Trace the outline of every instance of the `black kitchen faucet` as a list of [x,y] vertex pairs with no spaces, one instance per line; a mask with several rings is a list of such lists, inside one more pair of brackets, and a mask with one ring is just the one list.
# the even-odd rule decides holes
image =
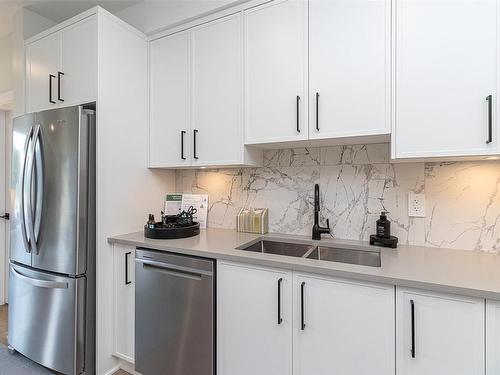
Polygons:
[[324,233],[331,233],[331,231],[329,223],[329,219],[327,219],[327,227],[321,227],[319,224],[320,201],[319,192],[319,184],[315,184],[314,199],[314,224],[312,230],[312,239],[315,240],[321,240],[321,234]]

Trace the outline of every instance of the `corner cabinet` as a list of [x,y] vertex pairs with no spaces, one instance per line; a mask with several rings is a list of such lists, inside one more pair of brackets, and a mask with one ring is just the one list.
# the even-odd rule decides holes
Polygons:
[[486,0],[468,1],[437,1],[399,0],[395,3],[394,19],[395,41],[394,103],[395,107],[393,130],[392,155],[394,159],[479,156],[499,153],[499,128],[497,124],[498,54],[499,5],[497,1]]
[[131,363],[134,363],[134,338],[135,316],[135,247],[125,246],[114,244],[113,249],[114,304],[113,302],[114,312],[113,342],[114,350],[114,355]]
[[261,165],[262,152],[244,147],[243,120],[243,58],[241,13],[224,17],[179,33],[154,40],[150,43],[150,145],[149,166],[153,168],[244,165]]
[[484,300],[480,299],[402,288],[397,288],[396,313],[396,328],[397,368],[396,373],[400,375],[415,374],[458,374],[479,375],[485,373],[485,343]]
[[263,143],[308,140],[307,103],[307,1],[280,0],[267,3],[245,11],[245,114],[246,144],[258,144]]
[[26,46],[26,104],[27,112],[32,112],[96,101],[97,97],[97,16],[92,15],[58,31],[28,40]]

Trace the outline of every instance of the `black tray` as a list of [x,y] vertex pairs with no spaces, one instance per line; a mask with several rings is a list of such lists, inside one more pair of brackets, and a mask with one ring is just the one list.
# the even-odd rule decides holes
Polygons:
[[185,238],[195,236],[200,233],[200,228],[199,223],[195,222],[191,226],[174,228],[168,228],[162,227],[160,223],[155,224],[155,228],[150,228],[145,224],[144,231],[144,237],[152,239],[174,239]]

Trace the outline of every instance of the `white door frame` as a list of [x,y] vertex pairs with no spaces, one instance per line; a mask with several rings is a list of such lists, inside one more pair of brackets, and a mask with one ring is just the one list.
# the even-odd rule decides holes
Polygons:
[[[10,211],[10,196],[9,192],[10,170],[11,140],[10,136],[12,129],[12,121],[13,91],[8,91],[0,93],[0,215]],[[0,230],[4,233],[0,233],[0,240],[3,242],[3,246],[0,246],[0,255],[0,305],[8,302],[8,270],[9,248],[10,244],[9,237],[10,230],[9,221],[0,219]]]

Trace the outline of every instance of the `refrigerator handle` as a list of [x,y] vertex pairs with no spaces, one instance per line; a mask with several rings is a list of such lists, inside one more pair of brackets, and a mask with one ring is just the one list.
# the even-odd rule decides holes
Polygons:
[[25,198],[26,194],[25,182],[26,178],[26,170],[28,158],[29,145],[32,138],[33,132],[33,126],[31,126],[29,131],[26,137],[24,148],[24,157],[22,173],[21,182],[21,231],[26,253],[30,253],[31,251],[29,241],[27,236],[26,223],[25,210],[26,212],[26,202]]
[[68,283],[66,282],[50,281],[46,280],[36,279],[23,275],[15,269],[11,268],[12,272],[14,276],[20,279],[33,286],[44,288],[57,289],[68,289]]
[[[39,251],[38,242],[42,217],[43,207],[43,201],[45,185],[45,175],[43,153],[41,138],[41,126],[37,124],[38,130],[35,134],[33,140],[33,154],[34,170],[36,178],[36,191],[35,195],[36,199],[34,209],[35,216],[33,224],[34,240],[36,248],[36,254],[38,255]],[[40,159],[38,163],[36,155],[36,149],[37,143],[40,153]]]
[[[28,172],[30,177],[29,181],[28,192],[29,201],[28,208],[28,227],[31,247],[38,256],[39,250],[37,244],[35,233],[34,222],[34,212],[32,199],[33,197],[33,182],[35,175],[35,149],[40,130],[40,126],[38,123],[34,128],[30,150],[30,164]],[[35,196],[36,198],[36,191]]]

